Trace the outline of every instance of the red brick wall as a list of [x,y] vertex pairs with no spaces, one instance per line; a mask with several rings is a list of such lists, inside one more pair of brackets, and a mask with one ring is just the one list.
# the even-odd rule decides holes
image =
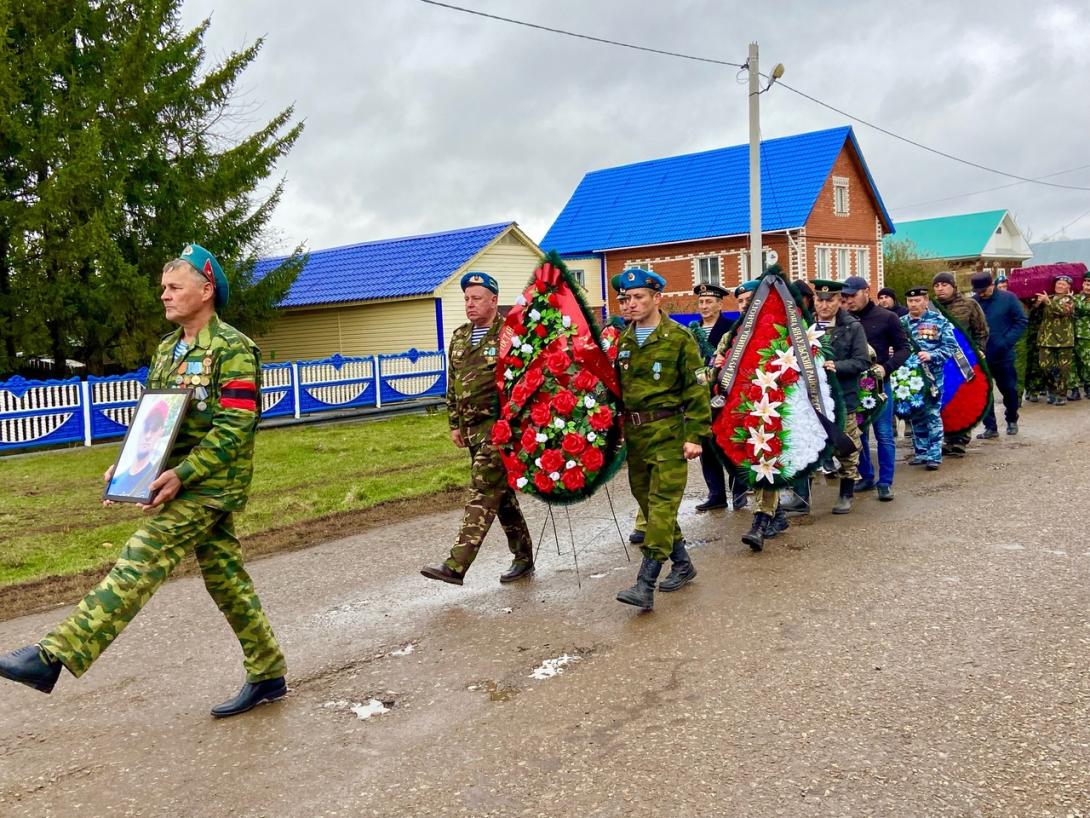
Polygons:
[[[856,264],[855,249],[864,247],[868,249],[869,269],[867,276],[874,290],[879,284],[881,249],[877,219],[878,211],[870,192],[869,183],[850,142],[846,142],[815,204],[805,228],[805,269],[807,278],[817,277],[817,246],[831,247],[831,275],[840,280],[852,275],[860,274]],[[834,180],[837,176],[848,180],[848,215],[837,215],[834,211]],[[849,270],[845,272],[837,269],[837,247],[849,248]]]

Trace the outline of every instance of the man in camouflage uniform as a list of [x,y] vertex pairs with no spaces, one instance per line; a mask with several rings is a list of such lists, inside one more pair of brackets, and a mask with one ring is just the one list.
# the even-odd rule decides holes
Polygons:
[[1080,386],[1083,394],[1090,400],[1090,274],[1082,280],[1081,292],[1075,295],[1073,312],[1075,341],[1074,346],[1074,362],[1069,374],[1069,399],[1080,400]]
[[0,657],[0,675],[49,693],[64,666],[77,678],[111,645],[188,552],[194,552],[208,591],[235,632],[242,649],[247,680],[237,697],[212,709],[214,717],[231,716],[285,695],[285,660],[245,568],[232,516],[246,505],[253,472],[254,438],[259,418],[261,373],[258,349],[250,339],[219,319],[215,312],[228,302],[228,283],[218,262],[207,250],[193,243],[164,267],[161,280],[166,318],[181,327],[162,340],[150,369],[147,384],[150,389],[188,389],[190,404],[163,473],[150,485],[153,495],[145,510],[158,510],[128,541],[110,574],[40,643]]
[[[989,333],[987,321],[981,306],[974,300],[959,292],[955,275],[952,271],[942,271],[933,276],[932,287],[936,300],[950,317],[960,325],[981,356],[987,348]],[[955,457],[963,457],[971,437],[971,429],[955,434],[944,434],[943,454]]]
[[448,354],[448,376],[446,397],[452,441],[458,448],[468,448],[471,459],[471,496],[465,507],[462,525],[449,557],[441,564],[424,567],[420,572],[426,577],[462,586],[465,574],[477,555],[494,519],[498,516],[514,558],[509,570],[500,576],[500,582],[507,583],[534,574],[531,537],[514,492],[509,485],[500,453],[491,440],[492,428],[500,413],[499,394],[495,380],[500,331],[504,322],[498,312],[498,284],[492,276],[479,272],[468,272],[461,280],[468,322],[453,332]]
[[900,319],[916,356],[931,375],[937,391],[931,399],[927,399],[910,417],[913,435],[914,457],[908,462],[912,465],[924,465],[927,470],[939,470],[942,458],[943,425],[941,417],[942,395],[945,362],[956,353],[958,346],[952,324],[929,304],[927,287],[915,287],[906,291],[907,314]]
[[1071,276],[1059,275],[1054,278],[1054,296],[1043,293],[1037,294],[1036,303],[1043,311],[1037,339],[1039,366],[1047,385],[1049,404],[1060,405],[1066,404],[1066,391],[1074,358],[1075,332],[1074,312],[1076,299],[1071,295],[1072,281]]
[[697,576],[684,544],[677,517],[688,474],[687,460],[701,456],[701,440],[709,435],[711,418],[708,389],[696,380],[703,363],[697,343],[689,331],[667,317],[660,308],[665,281],[655,273],[632,267],[621,274],[618,291],[628,294],[632,321],[619,340],[616,364],[622,392],[624,428],[630,489],[647,521],[642,560],[635,585],[618,593],[617,600],[651,611],[656,583],[664,561],[669,558],[673,569],[658,587],[663,591],[676,591]]

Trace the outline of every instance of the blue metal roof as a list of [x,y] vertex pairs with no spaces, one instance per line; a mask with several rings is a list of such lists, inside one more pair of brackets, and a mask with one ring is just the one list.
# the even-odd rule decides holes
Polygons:
[[[279,306],[290,307],[384,299],[431,294],[448,278],[515,222],[505,222],[425,235],[382,240],[311,252],[306,265]],[[255,279],[259,279],[283,261],[285,257],[262,259],[255,267]]]
[[[589,172],[584,178],[540,244],[543,249],[572,254],[749,233],[749,165],[748,144]],[[761,153],[762,229],[767,232],[804,226],[846,140],[851,140],[887,227],[892,230],[892,222],[885,209],[850,126],[762,141]]]

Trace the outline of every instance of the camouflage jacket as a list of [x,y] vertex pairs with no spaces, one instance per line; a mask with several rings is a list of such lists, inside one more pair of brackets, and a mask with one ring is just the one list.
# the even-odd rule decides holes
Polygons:
[[989,332],[989,328],[983,310],[977,302],[959,292],[955,292],[954,296],[948,301],[939,300],[940,304],[952,318],[963,326],[969,338],[981,353],[986,349]]
[[187,411],[166,466],[173,469],[184,485],[179,497],[195,500],[205,506],[231,511],[245,507],[252,478],[254,441],[260,413],[261,368],[259,350],[251,339],[213,315],[210,321],[199,333],[184,356],[175,361],[174,350],[182,335],[181,328],[166,336],[159,346],[149,372],[147,387],[154,389],[189,389],[191,397]]
[[1074,295],[1075,305],[1074,309],[1075,337],[1081,340],[1090,340],[1090,297],[1080,293]]
[[1075,320],[1073,316],[1076,302],[1073,295],[1053,295],[1048,302],[1043,305],[1043,313],[1037,339],[1038,347],[1073,347],[1075,335]]
[[913,318],[908,313],[900,318],[902,325],[915,351],[927,351],[931,360],[927,365],[937,379],[941,379],[944,363],[950,358],[954,356],[958,347],[953,325],[936,310],[928,308],[919,318]]
[[448,373],[446,399],[450,429],[459,429],[468,444],[474,435],[486,430],[477,428],[498,418],[500,409],[499,394],[495,379],[500,331],[504,321],[498,314],[485,336],[475,348],[471,343],[472,323],[467,323],[454,330],[448,352]]
[[[623,405],[626,411],[677,410],[677,416],[654,422],[647,428],[666,439],[680,437],[682,442],[698,443],[710,434],[711,413],[709,390],[697,380],[697,373],[705,366],[696,342],[688,330],[660,312],[660,322],[640,347],[636,338],[634,324],[626,328],[618,342],[616,365],[621,387]],[[625,427],[626,437],[631,438],[633,430]]]

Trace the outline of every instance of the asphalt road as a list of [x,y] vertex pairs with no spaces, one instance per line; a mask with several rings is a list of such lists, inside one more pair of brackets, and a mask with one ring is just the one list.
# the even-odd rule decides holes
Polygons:
[[[1088,476],[1090,404],[1027,408],[1020,437],[972,445],[970,456],[931,473],[901,466],[890,505],[864,494],[848,517],[830,517],[835,488],[815,488],[817,513],[754,555],[738,539],[750,523],[747,513],[693,513],[703,486],[695,464],[681,518],[700,576],[679,593],[657,595],[656,611],[645,615],[612,599],[635,576],[637,553],[628,563],[604,494],[556,515],[560,555],[549,523],[533,581],[501,587],[496,579],[507,563],[502,534],[493,531],[462,589],[427,581],[416,570],[444,555],[460,515],[435,514],[253,563],[251,570],[289,659],[290,696],[235,719],[213,721],[207,708],[234,693],[242,679],[237,645],[196,577],[167,584],[97,665],[80,681],[65,674],[51,697],[4,682],[0,688],[0,815],[403,816],[1090,816],[1090,741]],[[0,623],[0,648],[33,643],[64,610]],[[626,535],[634,506],[622,480],[612,483],[613,500]],[[535,536],[547,521],[543,505],[526,503]],[[547,677],[547,661],[568,657],[555,676]],[[364,719],[369,705],[387,712]]]

